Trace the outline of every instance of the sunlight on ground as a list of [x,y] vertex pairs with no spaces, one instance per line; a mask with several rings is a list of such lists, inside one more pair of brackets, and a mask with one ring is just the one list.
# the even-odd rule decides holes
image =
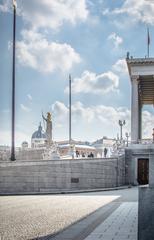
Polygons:
[[57,195],[42,195],[40,196],[8,196],[0,197],[0,220],[1,238],[7,240],[14,240],[35,238],[40,236],[44,236],[55,233],[65,228],[71,224],[79,220],[103,206],[115,200],[121,196],[94,196]]

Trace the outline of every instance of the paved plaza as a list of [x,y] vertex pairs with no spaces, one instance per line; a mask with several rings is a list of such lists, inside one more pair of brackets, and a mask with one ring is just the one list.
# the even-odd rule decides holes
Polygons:
[[133,188],[127,189],[113,191],[97,192],[74,194],[50,195],[12,196],[0,196],[0,240],[24,240],[36,239],[45,240],[49,239],[58,240],[90,240],[94,239],[113,240],[123,240],[128,239],[133,240],[137,240],[137,212],[138,188]]
[[99,239],[110,240],[128,240],[126,239],[133,240],[137,240],[137,218],[138,204],[133,202],[128,202],[130,203],[123,203],[101,224],[84,240],[95,240]]

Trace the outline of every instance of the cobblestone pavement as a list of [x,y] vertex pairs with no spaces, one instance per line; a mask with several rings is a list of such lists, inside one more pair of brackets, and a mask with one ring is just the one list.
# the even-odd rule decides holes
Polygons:
[[97,196],[97,193],[93,194],[85,195],[80,194],[76,195],[51,195],[19,196],[0,196],[0,240],[16,240],[37,239],[38,237],[50,235],[60,231],[65,228],[79,220],[103,206],[111,202],[119,197],[118,192],[113,196]]
[[[114,225],[114,222],[119,224],[123,223],[123,226],[126,226],[126,215],[129,214],[127,225],[130,226],[130,231],[134,232],[134,237],[137,232],[136,215],[132,215],[132,208],[134,213],[136,213],[136,209],[138,196],[138,188],[132,188],[130,189],[101,192],[97,192],[74,194],[50,195],[17,196],[0,196],[0,240],[26,240],[35,239],[44,240],[48,239],[59,240],[82,240],[92,236],[95,232],[97,236],[98,234],[97,229],[102,229],[99,237],[103,234],[104,224],[108,223],[112,232],[116,235],[118,233],[113,231],[120,225]],[[116,219],[117,213],[123,218],[117,222]],[[99,238],[105,240],[113,240],[113,238]],[[134,223],[134,228],[131,229],[132,220]],[[129,234],[128,230],[125,235]],[[113,222],[113,225],[109,224]],[[125,233],[125,228],[123,230]],[[115,238],[115,240],[119,239]],[[96,239],[98,238],[91,238]]]

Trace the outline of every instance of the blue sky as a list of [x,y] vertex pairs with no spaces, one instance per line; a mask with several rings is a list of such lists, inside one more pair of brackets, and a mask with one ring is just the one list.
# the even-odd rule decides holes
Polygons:
[[[133,57],[145,57],[147,49],[146,41],[147,43],[146,26],[148,25],[150,29],[150,36],[151,40],[150,49],[150,55],[153,56],[154,48],[153,42],[154,36],[154,2],[146,0],[137,1],[133,0],[59,0],[17,0],[17,36],[16,59],[16,144],[19,146],[24,139],[30,142],[31,134],[36,130],[41,119],[41,113],[51,111],[53,120],[53,136],[55,141],[68,138],[68,76],[70,72],[72,76],[72,139],[93,141],[104,136],[112,137],[116,137],[119,130],[118,119],[126,119],[126,125],[124,131],[130,132],[130,82],[125,61],[127,50]],[[0,144],[10,144],[11,116],[11,84],[12,62],[12,0],[0,0],[0,31],[1,35],[0,46],[0,124]],[[153,107],[144,107],[143,118],[144,131],[143,132],[145,137],[151,137],[152,129],[154,126],[154,112]]]

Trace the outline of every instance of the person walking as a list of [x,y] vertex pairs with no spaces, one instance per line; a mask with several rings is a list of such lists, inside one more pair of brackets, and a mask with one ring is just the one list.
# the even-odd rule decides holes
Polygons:
[[108,150],[107,148],[104,148],[104,157],[106,158]]

